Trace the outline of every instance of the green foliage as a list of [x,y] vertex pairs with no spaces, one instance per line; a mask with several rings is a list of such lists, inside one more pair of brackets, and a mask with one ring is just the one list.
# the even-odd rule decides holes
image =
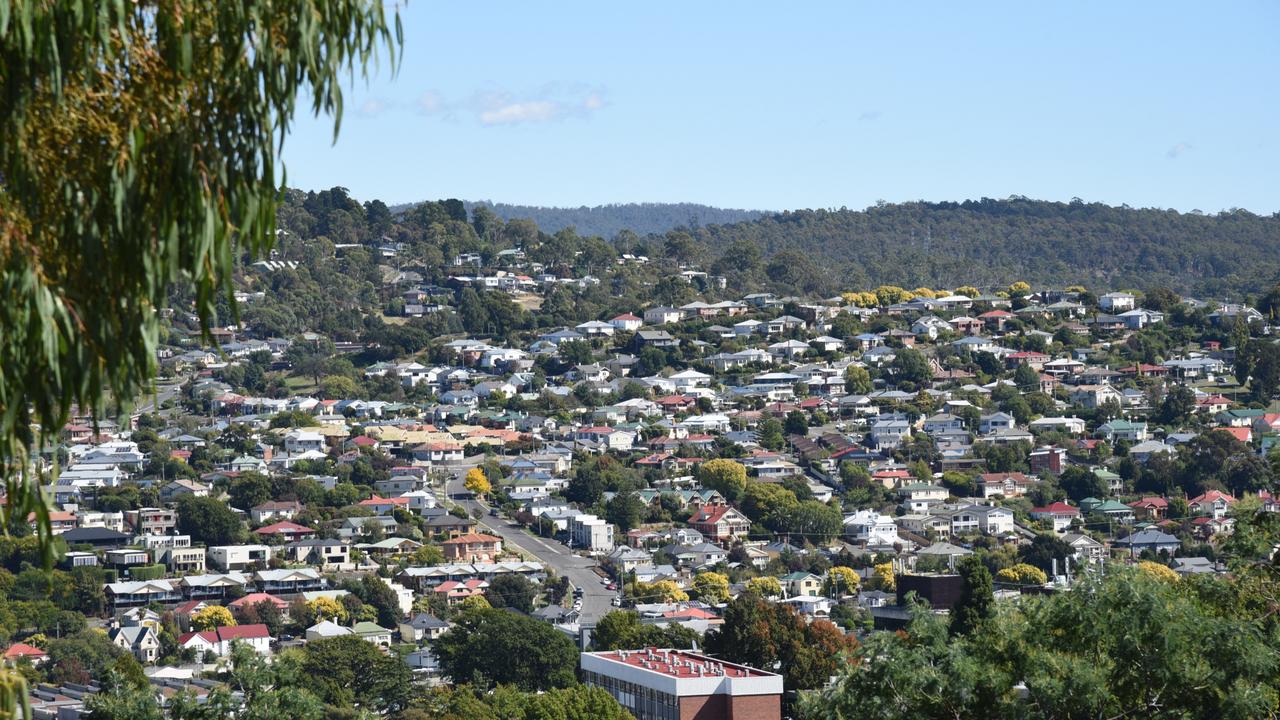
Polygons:
[[785,438],[783,434],[783,425],[775,418],[770,417],[761,422],[757,432],[759,444],[763,447],[770,450],[781,450],[785,445]]
[[[990,287],[1020,277],[1034,285],[1066,286],[1087,275],[1112,288],[1166,285],[1194,293],[1214,295],[1272,285],[1280,270],[1280,261],[1266,249],[1274,247],[1279,219],[1236,209],[1215,215],[1185,214],[1165,210],[1111,207],[1098,203],[1047,202],[1014,197],[1006,200],[984,199],[961,202],[882,204],[862,210],[806,210],[769,215],[750,222],[698,228],[691,234],[717,255],[744,242],[778,253],[796,250],[817,264],[816,279],[828,293],[891,282],[903,288],[960,283]],[[903,235],[947,237],[945,252],[903,240]],[[757,273],[746,280],[762,285],[770,278]],[[1204,272],[1189,272],[1189,268],[1211,268]]]
[[234,544],[241,541],[244,535],[244,528],[239,516],[224,503],[213,497],[198,497],[191,495],[183,495],[177,503],[178,518],[177,525],[179,532],[192,535],[193,541],[212,546]]
[[620,532],[625,532],[640,525],[643,520],[647,507],[637,494],[630,492],[623,492],[617,494],[606,503],[605,510],[605,517],[607,521],[615,525]]
[[507,610],[479,609],[462,613],[454,627],[437,640],[434,648],[444,673],[456,682],[478,681],[480,685],[511,684],[523,690],[533,690],[566,687],[574,684],[579,653],[571,640],[548,624]]
[[1251,396],[1253,400],[1268,404],[1280,389],[1280,346],[1270,339],[1255,339],[1239,343],[1236,358],[1235,370],[1237,378],[1242,382],[1247,378],[1249,383]]
[[51,640],[46,650],[51,668],[49,677],[58,682],[86,682],[92,679],[102,677],[106,669],[125,652],[112,643],[104,632],[96,630],[83,630],[74,634]]
[[534,601],[538,590],[536,585],[527,578],[513,573],[497,575],[490,583],[485,595],[492,607],[499,608],[510,607],[524,613],[532,613]]
[[6,3],[0,34],[6,102],[0,107],[0,271],[7,301],[0,322],[0,406],[0,448],[8,498],[4,519],[37,511],[41,538],[51,537],[46,512],[25,474],[29,449],[65,424],[73,404],[99,417],[111,403],[126,403],[146,387],[155,372],[161,308],[167,305],[172,284],[190,283],[202,329],[216,319],[219,294],[229,295],[236,256],[268,248],[273,234],[278,152],[301,90],[310,90],[313,111],[341,114],[340,76],[369,64],[381,45],[391,42],[397,16],[376,5],[347,1],[318,13],[311,1],[251,2],[230,4],[174,3]]
[[601,688],[578,685],[537,693],[527,693],[510,686],[500,686],[488,692],[481,692],[469,685],[464,684],[452,688],[444,687],[434,689],[420,701],[422,715],[411,714],[419,711],[415,709],[402,714],[400,720],[530,720],[629,720],[632,716],[606,691]]
[[932,371],[926,359],[919,351],[909,348],[903,348],[896,351],[892,365],[893,374],[896,382],[908,382],[918,385],[926,383],[932,378]]
[[951,610],[951,633],[956,634],[968,634],[978,630],[993,613],[994,603],[992,576],[979,556],[971,555],[963,558],[957,563],[957,570],[963,581],[961,596]]
[[[233,717],[245,720],[275,720],[282,717],[297,720],[317,720],[333,716],[315,695],[301,686],[306,683],[301,664],[302,650],[280,653],[270,662],[245,645],[237,643],[233,646],[226,678],[229,686],[217,686],[201,699],[189,692],[180,692],[168,698],[162,706],[159,693],[150,684],[135,661],[136,673],[131,674],[114,669],[107,674],[102,693],[91,697],[87,705],[91,718],[99,720],[131,720],[135,718],[177,720],[220,720]],[[132,656],[123,655],[118,663],[132,661]]]
[[394,711],[405,706],[409,697],[411,677],[410,670],[398,656],[384,655],[375,645],[358,637],[350,635],[310,641],[305,645],[300,671],[300,684],[331,707],[348,708],[355,704],[378,711]]
[[853,394],[868,394],[873,388],[871,376],[866,368],[856,365],[850,365],[846,370],[846,392]]
[[1092,471],[1081,466],[1074,465],[1065,469],[1058,479],[1058,483],[1062,490],[1075,502],[1091,497],[1099,498],[1105,496],[1109,490],[1107,484]]
[[231,481],[228,493],[231,506],[246,511],[273,498],[273,486],[270,478],[255,472],[247,472]]
[[785,678],[785,685],[788,690],[820,688],[844,663],[843,654],[857,646],[856,641],[844,635],[830,622],[819,620],[807,623],[789,606],[768,602],[755,593],[744,593],[730,603],[724,612],[724,623],[719,629],[707,632],[706,643],[708,653],[728,661],[771,670],[779,667]]
[[156,580],[164,577],[168,569],[162,564],[153,564],[151,565],[142,565],[129,568],[129,576],[131,580]]
[[640,649],[646,647],[682,648],[692,648],[698,639],[697,632],[675,624],[670,624],[666,626],[641,623],[638,614],[629,610],[614,610],[601,617],[591,634],[592,646],[597,650]]
[[[1275,672],[1280,666],[1269,635],[1260,631],[1256,615],[1240,611],[1232,601],[1236,586],[1229,579],[1205,578],[1189,583],[1166,583],[1137,571],[1116,567],[1102,577],[1085,578],[1069,591],[1003,604],[981,632],[950,638],[945,619],[920,609],[905,634],[874,633],[855,654],[857,661],[843,666],[834,687],[801,698],[800,716],[807,719],[861,717],[892,719],[969,717],[1018,718],[1150,717],[1155,718],[1271,718],[1280,708]],[[1025,700],[1015,685],[1025,683]]]
[[165,714],[162,710],[154,692],[143,677],[144,684],[140,686],[121,673],[113,670],[104,677],[101,692],[89,697],[85,705],[88,720],[164,720]]
[[808,431],[808,420],[807,416],[803,411],[793,410],[786,415],[784,425],[784,432],[789,435],[806,435]]
[[700,483],[706,488],[716,490],[729,501],[737,501],[742,495],[748,484],[745,466],[736,461],[727,459],[714,459],[703,463],[698,468],[697,477]]
[[617,492],[632,490],[642,487],[642,480],[634,469],[625,467],[618,459],[608,455],[600,455],[575,463],[573,474],[564,493],[569,500],[588,506],[598,503],[606,491]]
[[719,208],[691,203],[633,203],[573,208],[565,208],[481,203],[467,203],[467,208],[473,213],[485,208],[501,219],[529,219],[544,231],[553,233],[565,228],[574,228],[578,233],[611,238],[625,231],[640,235],[661,234],[679,226],[734,223],[759,217],[764,214],[758,211]]

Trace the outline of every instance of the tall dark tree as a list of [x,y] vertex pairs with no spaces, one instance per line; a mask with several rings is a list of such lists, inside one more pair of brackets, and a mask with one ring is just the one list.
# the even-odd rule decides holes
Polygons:
[[177,527],[180,533],[191,535],[194,541],[208,545],[228,545],[240,542],[244,534],[244,527],[240,517],[223,502],[213,497],[198,497],[191,495],[184,495],[177,503]]
[[929,381],[932,377],[932,372],[927,360],[919,351],[909,348],[903,348],[896,351],[892,365],[894,377],[898,382],[910,382],[918,385]]
[[394,712],[406,707],[410,696],[411,672],[399,655],[386,655],[373,644],[353,635],[309,641],[303,650],[302,685],[333,708],[349,708],[356,705],[378,712]]
[[490,583],[484,595],[493,608],[504,608],[509,607],[528,614],[533,611],[534,600],[537,594],[537,587],[529,580],[523,576],[511,573],[496,576]]
[[570,639],[547,623],[506,610],[496,609],[466,611],[450,630],[435,642],[434,650],[440,662],[442,671],[456,683],[469,682],[484,686],[510,684],[524,690],[546,690],[574,685],[579,653]]
[[1090,497],[1100,498],[1106,494],[1108,489],[1106,483],[1092,471],[1082,466],[1074,465],[1065,469],[1058,479],[1058,483],[1067,496],[1077,502]]
[[957,635],[966,635],[978,629],[994,613],[994,601],[992,577],[987,567],[977,555],[970,555],[961,559],[956,566],[963,582],[962,594],[951,610],[951,633]]

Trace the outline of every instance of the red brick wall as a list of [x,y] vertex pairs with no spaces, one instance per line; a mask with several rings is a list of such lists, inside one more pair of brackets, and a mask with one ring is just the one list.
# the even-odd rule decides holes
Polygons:
[[688,696],[680,698],[680,720],[730,720],[728,702],[728,697],[724,695],[710,695],[708,696]]
[[680,720],[781,720],[781,699],[779,695],[745,696],[731,697],[724,695],[712,695],[708,696],[687,696],[680,699]]
[[780,720],[781,716],[780,702],[782,698],[778,695],[758,695],[754,696],[738,696],[731,699],[729,720]]

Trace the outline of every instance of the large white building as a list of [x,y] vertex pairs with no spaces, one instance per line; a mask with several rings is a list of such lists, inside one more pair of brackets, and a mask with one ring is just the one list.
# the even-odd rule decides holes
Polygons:
[[593,515],[584,514],[571,517],[568,524],[572,547],[586,549],[593,552],[609,553],[614,549],[614,526],[603,519]]
[[260,563],[264,566],[271,559],[272,549],[266,545],[250,544],[245,545],[219,546],[210,547],[207,552],[209,565],[227,572],[237,572],[251,569]]

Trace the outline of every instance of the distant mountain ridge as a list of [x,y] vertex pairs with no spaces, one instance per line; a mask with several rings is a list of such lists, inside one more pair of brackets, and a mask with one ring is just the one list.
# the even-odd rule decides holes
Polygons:
[[[1081,284],[1100,289],[1141,289],[1163,284],[1180,292],[1220,298],[1259,292],[1280,282],[1280,214],[1260,215],[1237,209],[1211,214],[1098,203],[1045,201],[1016,196],[1001,200],[986,198],[956,202],[881,203],[864,209],[797,210],[780,212],[726,209],[691,203],[634,203],[572,208],[537,207],[484,201],[464,202],[467,212],[484,205],[504,220],[529,219],[547,234],[572,226],[579,235],[614,238],[624,229],[644,238],[684,228],[697,250],[685,260],[704,263],[740,288],[769,288],[781,292],[818,294],[890,284],[908,287],[1002,286],[1016,280],[1059,286]],[[669,252],[651,238],[638,245],[648,254]]]
[[[1260,215],[1238,209],[1212,214],[1073,201],[1065,203],[1015,197],[1003,200],[984,199],[959,202],[916,202],[876,205],[863,210],[802,210],[770,214],[752,221],[701,227],[691,233],[725,274],[743,273],[783,288],[797,286],[817,292],[889,284],[908,287],[998,286],[1016,280],[1060,286],[1082,284],[1097,288],[1146,288],[1159,285],[1211,296],[1265,291],[1280,280],[1280,214]],[[752,254],[766,259],[755,267],[743,266]]]
[[719,225],[754,220],[770,213],[763,211],[719,208],[695,203],[633,203],[565,208],[516,205],[486,201],[466,201],[467,212],[479,205],[487,206],[503,220],[518,219],[531,219],[545,232],[553,233],[570,226],[574,227],[579,235],[612,238],[624,229],[641,235],[665,233],[677,227],[695,227],[715,224]]

